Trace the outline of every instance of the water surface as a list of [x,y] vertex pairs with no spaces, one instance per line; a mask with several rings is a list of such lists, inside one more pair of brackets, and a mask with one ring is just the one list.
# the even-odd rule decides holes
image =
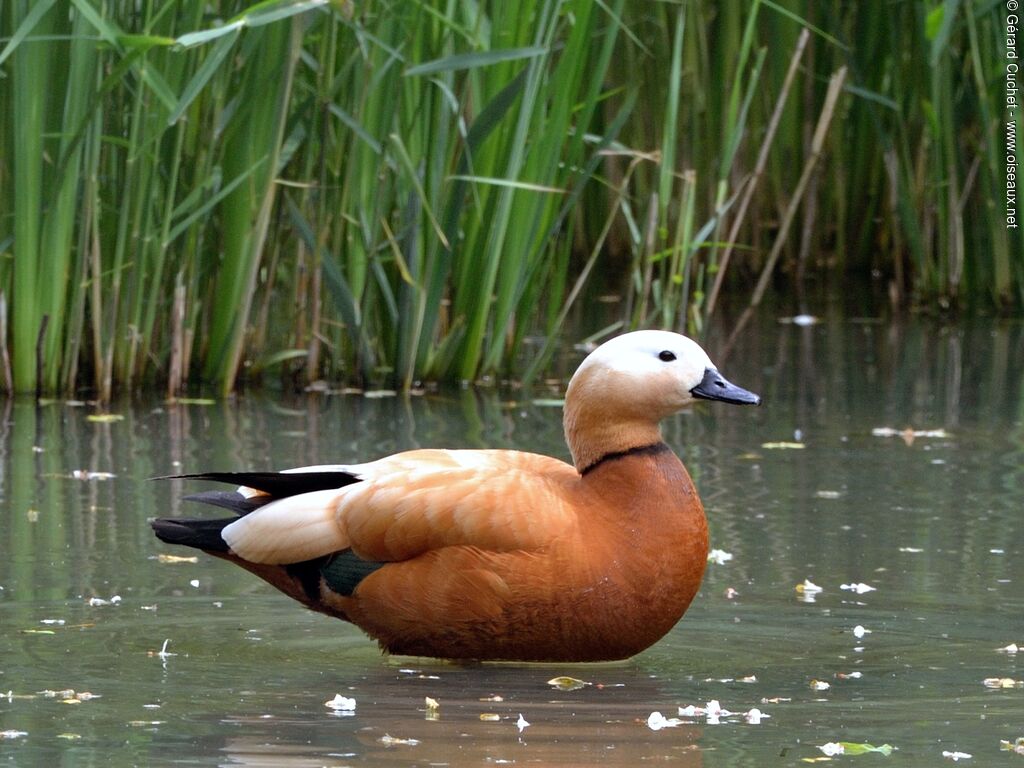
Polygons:
[[[893,754],[834,758],[904,766],[953,764],[942,752],[973,754],[966,764],[991,765],[1024,760],[999,749],[1024,734],[1024,687],[988,688],[986,678],[1024,679],[1024,655],[996,650],[1024,640],[1024,397],[1024,336],[1021,326],[984,322],[952,328],[920,322],[893,324],[836,320],[808,327],[763,322],[746,333],[719,363],[727,377],[764,395],[760,410],[707,403],[666,423],[665,435],[687,463],[708,509],[712,545],[732,558],[710,566],[702,589],[687,615],[663,641],[628,662],[600,665],[446,664],[428,660],[383,657],[357,628],[306,611],[242,570],[202,555],[196,562],[160,562],[159,554],[191,555],[154,540],[148,518],[201,512],[177,500],[196,486],[147,477],[208,469],[252,469],[362,460],[413,447],[507,447],[565,456],[555,391],[449,390],[411,398],[346,395],[247,396],[211,405],[132,401],[110,407],[19,400],[3,402],[0,450],[0,760],[12,765],[633,765],[646,760],[688,766],[801,765],[829,741],[893,745]],[[647,717],[713,701],[738,714],[756,707],[769,717],[754,725],[737,716],[684,718],[678,726],[652,731]],[[336,714],[323,705],[339,693],[357,700],[355,713]],[[563,674],[591,683],[574,691],[556,690],[547,681]],[[812,600],[795,587],[807,580],[823,588]],[[711,339],[708,348],[719,359],[725,340]],[[441,703],[432,720],[424,697]],[[841,588],[858,583],[875,588],[861,593]],[[100,413],[117,414],[119,420],[89,420]]]

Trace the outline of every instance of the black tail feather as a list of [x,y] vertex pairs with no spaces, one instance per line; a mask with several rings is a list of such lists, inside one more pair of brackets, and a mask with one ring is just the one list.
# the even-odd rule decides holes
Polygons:
[[228,483],[255,489],[263,492],[274,498],[282,498],[309,492],[339,488],[360,481],[358,477],[346,472],[338,471],[315,471],[311,472],[217,472],[168,476],[154,479],[194,479]]
[[273,499],[269,496],[257,496],[248,498],[235,491],[206,491],[182,497],[185,501],[193,501],[208,504],[212,506],[229,509],[241,517],[259,508]]
[[234,522],[236,518],[230,518],[213,520],[182,518],[173,519],[165,518],[152,520],[151,525],[157,537],[166,543],[186,546],[214,552],[228,552],[229,548],[221,535],[221,531],[229,524]]

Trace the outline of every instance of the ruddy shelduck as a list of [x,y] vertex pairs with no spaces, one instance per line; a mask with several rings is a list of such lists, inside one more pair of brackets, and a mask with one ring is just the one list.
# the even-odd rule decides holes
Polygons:
[[622,659],[648,648],[676,624],[699,589],[707,558],[709,533],[703,508],[686,468],[662,439],[659,421],[699,399],[758,405],[760,397],[725,380],[697,342],[667,331],[637,331],[605,341],[584,360],[570,381],[565,396],[563,427],[574,464],[542,455],[509,450],[412,450],[362,464],[312,466],[278,472],[204,473],[185,477],[241,484],[236,492],[210,491],[187,498],[230,509],[236,516],[221,520],[157,519],[152,525],[162,541],[198,548],[244,567],[309,608],[357,624],[390,653],[457,659],[577,662]]

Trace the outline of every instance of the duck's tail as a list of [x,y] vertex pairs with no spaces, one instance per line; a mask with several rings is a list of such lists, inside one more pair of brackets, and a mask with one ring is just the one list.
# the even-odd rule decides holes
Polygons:
[[[224,538],[224,529],[270,502],[307,494],[319,494],[360,481],[359,477],[340,468],[336,469],[275,473],[209,473],[177,477],[225,482],[239,486],[238,490],[201,492],[183,498],[232,511],[234,516],[220,519],[164,518],[153,520],[151,524],[156,536],[166,543],[196,548],[239,565],[311,609],[347,620],[348,616],[335,602],[327,603],[322,598],[323,583],[337,596],[349,596],[361,580],[384,564],[365,561],[347,549],[294,562],[274,563],[255,562],[236,553]],[[316,515],[303,515],[302,500],[296,500],[295,508],[288,516],[292,523],[308,518],[315,522]]]
[[239,486],[237,491],[208,491],[185,496],[184,500],[195,501],[232,511],[236,516],[222,519],[172,518],[157,518],[151,524],[157,537],[166,543],[187,546],[213,553],[229,553],[229,546],[222,536],[223,529],[238,519],[273,501],[310,492],[339,488],[359,481],[358,477],[346,471],[300,471],[296,472],[222,472],[171,476],[157,479],[195,479],[229,483]]
[[211,552],[227,553],[230,548],[221,536],[221,530],[237,518],[230,518],[211,520],[187,518],[160,518],[152,521],[151,525],[157,537],[166,543],[187,546]]

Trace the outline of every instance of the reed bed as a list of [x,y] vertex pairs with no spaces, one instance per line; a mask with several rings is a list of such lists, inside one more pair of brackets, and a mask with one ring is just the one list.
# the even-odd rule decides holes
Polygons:
[[[325,381],[408,388],[421,381],[539,374],[569,315],[601,291],[620,296],[615,327],[663,326],[700,334],[723,301],[757,304],[768,290],[799,297],[804,284],[857,281],[883,286],[898,307],[1013,312],[1024,306],[1024,267],[1020,237],[1005,227],[1004,8],[997,2],[855,4],[806,0],[647,2],[639,0],[525,0],[519,3],[346,0],[193,1],[8,0],[0,14],[0,362],[6,389],[52,393],[88,390],[103,400],[119,389],[157,385],[173,396],[203,382],[224,393],[269,374],[307,385]],[[523,340],[534,333],[550,341],[529,351],[523,368]]]

